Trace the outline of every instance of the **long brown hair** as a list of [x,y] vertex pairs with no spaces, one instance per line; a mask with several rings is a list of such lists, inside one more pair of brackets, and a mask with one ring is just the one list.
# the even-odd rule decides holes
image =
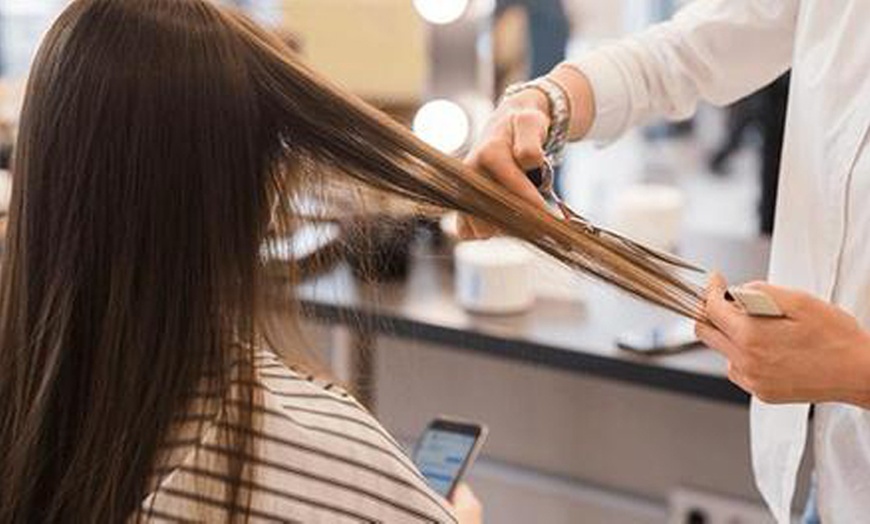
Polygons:
[[[251,351],[263,345],[258,304],[263,278],[261,245],[298,223],[297,197],[315,190],[323,172],[418,202],[473,214],[531,243],[573,267],[598,276],[640,296],[692,317],[698,315],[694,296],[658,266],[558,220],[418,140],[403,127],[314,73],[276,39],[237,14],[216,8],[204,0],[77,0],[63,13],[45,38],[31,72],[13,166],[14,186],[0,296],[0,521],[119,521],[137,513],[173,423],[203,387],[224,393],[219,415],[248,429],[257,423],[245,405],[257,401],[249,387]],[[225,500],[236,516],[245,516],[244,463],[229,460]],[[221,436],[233,450],[244,451],[254,446],[243,431]]]

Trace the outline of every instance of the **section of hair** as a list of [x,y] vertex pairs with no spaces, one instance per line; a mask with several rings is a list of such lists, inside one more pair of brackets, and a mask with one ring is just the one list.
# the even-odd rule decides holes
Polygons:
[[[262,245],[289,234],[306,218],[301,199],[328,191],[324,181],[353,182],[420,205],[466,212],[534,245],[577,270],[603,279],[637,296],[687,316],[701,318],[699,290],[666,267],[625,245],[568,225],[417,139],[406,128],[314,73],[278,39],[241,16],[202,0],[75,0],[52,27],[41,46],[30,77],[13,164],[15,178],[0,287],[0,522],[118,522],[136,514],[155,471],[165,466],[160,447],[172,436],[173,421],[189,407],[198,388],[221,392],[224,402],[215,412],[234,427],[256,428],[256,397],[251,360],[257,347],[293,343],[270,337],[262,301],[267,275],[262,257]],[[237,518],[248,516],[245,457],[257,453],[249,432],[235,431],[218,435],[230,458],[221,464],[224,490],[218,496]],[[282,312],[292,317],[298,310],[290,291]],[[347,205],[337,209],[367,214],[370,209]],[[299,348],[275,348],[281,355],[299,355]],[[299,274],[292,265],[287,272],[291,286]]]
[[519,198],[492,180],[467,168],[459,161],[441,154],[385,115],[334,85],[307,67],[295,56],[284,51],[279,41],[239,18],[238,23],[253,51],[252,73],[263,92],[264,112],[276,119],[286,146],[284,153],[290,158],[308,158],[307,167],[318,169],[328,168],[367,185],[419,203],[463,212],[486,220],[504,232],[527,241],[573,268],[606,281],[640,298],[692,318],[702,319],[702,294],[700,288],[670,267],[627,245],[580,227],[574,227]]

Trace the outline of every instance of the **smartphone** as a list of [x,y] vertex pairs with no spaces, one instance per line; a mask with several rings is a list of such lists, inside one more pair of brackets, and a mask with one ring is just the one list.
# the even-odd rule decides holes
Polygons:
[[413,461],[432,488],[446,499],[450,499],[456,486],[460,483],[474,461],[486,438],[488,431],[483,424],[440,417],[429,424],[415,447]]
[[616,340],[618,347],[625,350],[648,355],[666,354],[678,352],[700,346],[700,342],[694,331],[694,323],[689,321],[679,321],[672,324],[623,333]]

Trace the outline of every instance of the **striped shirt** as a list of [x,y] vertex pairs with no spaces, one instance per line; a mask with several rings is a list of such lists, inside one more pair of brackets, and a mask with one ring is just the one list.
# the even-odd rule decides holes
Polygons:
[[[254,431],[254,455],[243,458],[253,473],[242,486],[251,493],[250,515],[253,522],[345,523],[373,522],[402,523],[455,523],[456,519],[444,500],[431,489],[398,444],[360,404],[339,388],[323,384],[289,369],[272,353],[259,352],[255,359],[256,388],[262,398],[257,409],[260,421]],[[142,505],[151,522],[221,521],[226,519],[226,501],[213,493],[222,494],[221,453],[226,451],[217,442],[217,427],[207,427],[204,431],[192,431],[194,442],[185,441],[185,436],[174,432],[175,446],[169,446],[173,455],[165,471],[157,472],[154,488]]]

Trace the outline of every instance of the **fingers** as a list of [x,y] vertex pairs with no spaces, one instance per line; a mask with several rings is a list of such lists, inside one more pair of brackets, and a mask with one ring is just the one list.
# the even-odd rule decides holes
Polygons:
[[462,503],[479,505],[479,501],[467,483],[463,482],[457,485],[452,495],[451,499],[454,504],[459,505]]
[[711,293],[718,290],[727,290],[727,282],[721,274],[717,272],[713,272],[710,276],[706,288],[707,295]]
[[481,503],[469,487],[464,482],[457,486],[452,495],[450,501],[454,507],[459,524],[481,524],[483,520],[483,508]]
[[474,218],[468,215],[460,214],[458,218],[457,227],[457,232],[460,239],[464,240],[487,239],[496,235],[498,230],[486,222]]
[[475,149],[469,159],[469,165],[483,171],[511,191],[535,205],[547,207],[536,187],[529,181],[526,172],[543,166],[545,154],[543,147],[548,132],[549,120],[545,113],[538,110],[526,108],[513,108],[494,120],[486,138]]
[[[514,157],[512,144],[505,141],[492,143],[483,148],[476,156],[476,163],[479,168],[509,190],[530,202],[541,207],[546,207],[545,201],[536,188],[527,177],[525,172],[518,164]],[[538,164],[532,168],[542,165]]]
[[740,351],[736,345],[724,334],[711,325],[702,323],[697,323],[695,327],[696,336],[706,345],[722,354],[728,359],[727,368],[727,376],[730,381],[745,391],[753,393],[750,389],[748,381],[735,363],[740,357]]
[[470,217],[464,215],[460,215],[457,219],[457,233],[460,239],[465,240],[476,238],[476,233],[474,227],[472,223],[473,219]]
[[[547,207],[545,200],[527,176],[527,172],[540,167],[544,164],[545,153],[543,147],[548,131],[549,122],[546,114],[542,111],[525,107],[506,107],[491,121],[486,132],[487,137],[477,146],[467,160],[469,166],[496,181],[510,191],[528,202],[544,209]],[[463,216],[460,220],[458,230],[461,239],[478,239],[491,237],[498,232],[495,228],[473,217]]]
[[547,137],[547,119],[538,111],[527,111],[515,114],[511,119],[513,143],[513,156],[516,163],[521,170],[525,172],[538,168],[543,165],[545,156],[543,146]]
[[730,339],[724,334],[713,326],[700,322],[695,324],[695,332],[700,341],[709,347],[719,352],[725,356],[730,360],[738,355],[738,349]]
[[731,336],[739,330],[740,325],[745,319],[745,315],[724,297],[727,290],[727,284],[723,277],[717,273],[713,273],[707,287],[707,299],[705,309],[706,316],[715,327],[727,336]]
[[727,376],[730,381],[748,393],[754,394],[747,379],[739,369],[733,362],[729,361],[727,371]]

